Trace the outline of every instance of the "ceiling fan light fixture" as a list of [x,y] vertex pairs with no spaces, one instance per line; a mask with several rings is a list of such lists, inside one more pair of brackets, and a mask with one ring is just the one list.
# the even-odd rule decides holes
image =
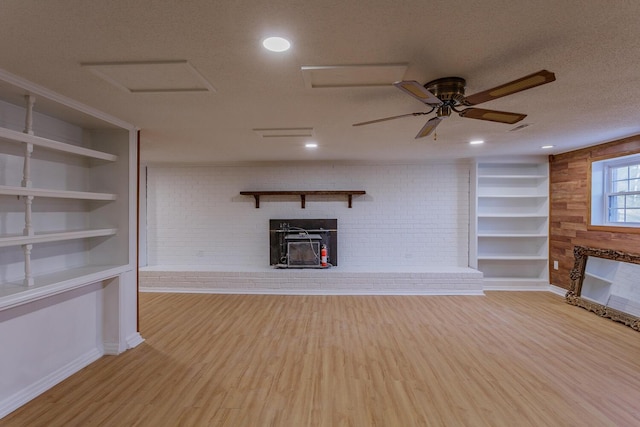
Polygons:
[[282,52],[286,51],[291,47],[291,43],[287,39],[280,37],[268,37],[263,40],[262,44],[264,48],[270,51],[275,52]]

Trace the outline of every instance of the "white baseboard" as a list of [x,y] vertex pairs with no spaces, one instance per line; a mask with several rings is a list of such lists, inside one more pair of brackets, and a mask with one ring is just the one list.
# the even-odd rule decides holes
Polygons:
[[87,366],[100,358],[103,354],[97,349],[93,349],[64,366],[51,373],[45,377],[28,386],[14,394],[0,403],[0,419],[12,412],[54,386]]
[[137,346],[143,342],[144,342],[144,338],[137,332],[135,332],[127,337],[126,342],[128,347],[127,348],[129,349],[137,347]]
[[484,286],[484,291],[549,291],[549,285],[544,284],[534,285],[529,284],[525,285],[510,284],[506,284],[502,285],[493,284]]
[[[340,291],[294,290],[289,291],[283,290],[276,290],[236,289],[232,290],[226,289],[204,288],[166,287],[141,287],[138,291],[148,293],[189,293],[212,294],[249,294],[253,295],[258,294],[281,295],[484,295],[484,292],[475,290],[462,291],[442,290],[428,290],[420,292],[384,291],[347,291],[349,290]],[[484,291],[547,291],[558,295],[564,297],[567,291],[566,289],[550,284],[549,285],[523,286],[503,285],[505,286],[488,286],[484,287]],[[141,337],[139,337],[139,342],[128,348],[133,348],[145,340]]]
[[126,338],[124,345],[118,342],[106,343],[103,344],[104,354],[107,355],[118,355],[129,349],[133,348],[145,341],[137,331]]
[[105,355],[116,355],[120,354],[120,353],[125,350],[121,350],[120,345],[120,344],[116,342],[110,343],[105,343],[107,342],[103,343],[103,351]]
[[434,289],[419,291],[385,290],[347,290],[300,290],[294,289],[290,290],[282,289],[275,290],[263,289],[244,289],[240,288],[234,289],[198,288],[174,287],[140,287],[139,292],[172,293],[190,293],[213,294],[230,294],[265,295],[382,295],[408,296],[433,295],[484,295],[484,292],[473,289],[468,290]]
[[119,354],[137,346],[144,342],[144,337],[143,339],[137,331],[127,337],[124,344],[117,342],[105,343],[103,344],[104,354],[108,354],[110,356],[116,356]]
[[548,290],[553,293],[563,297],[566,295],[567,291],[568,290],[551,284],[550,284]]

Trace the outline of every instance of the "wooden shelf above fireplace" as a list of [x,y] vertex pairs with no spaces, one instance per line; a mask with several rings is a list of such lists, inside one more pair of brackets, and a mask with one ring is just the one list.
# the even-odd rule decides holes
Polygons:
[[255,208],[260,208],[260,196],[300,196],[301,202],[301,208],[304,209],[307,195],[313,196],[316,195],[322,196],[345,195],[348,197],[348,208],[352,208],[352,199],[354,195],[363,195],[367,192],[363,190],[310,190],[306,191],[240,191],[241,195],[253,196],[255,199]]

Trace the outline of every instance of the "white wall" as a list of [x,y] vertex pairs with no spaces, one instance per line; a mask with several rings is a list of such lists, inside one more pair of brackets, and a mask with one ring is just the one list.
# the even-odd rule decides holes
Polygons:
[[[149,166],[147,173],[148,265],[243,271],[269,267],[269,219],[314,218],[338,218],[338,269],[371,271],[418,270],[429,267],[467,267],[469,244],[469,184],[470,164],[453,162],[432,164],[322,164],[221,166],[217,165]],[[348,209],[346,198],[315,198],[308,195],[305,209],[301,209],[299,197],[262,197],[259,209],[255,209],[253,197],[238,195],[242,190],[366,190],[366,196],[354,196],[352,209]]]
[[97,314],[102,312],[102,285],[96,284],[5,310],[0,311],[0,337],[3,344],[0,353],[0,418],[9,412],[101,356],[102,352],[102,321]]

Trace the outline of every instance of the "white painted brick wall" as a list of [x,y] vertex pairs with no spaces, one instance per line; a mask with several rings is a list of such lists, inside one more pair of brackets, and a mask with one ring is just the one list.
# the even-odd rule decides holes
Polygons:
[[447,271],[442,270],[418,273],[396,272],[341,272],[336,269],[323,270],[311,269],[266,269],[262,271],[240,272],[216,271],[200,271],[195,267],[191,270],[179,270],[173,271],[169,268],[154,270],[150,267],[140,271],[140,287],[141,291],[166,292],[230,293],[310,294],[387,295],[483,295],[482,273],[474,269],[449,267]]
[[[269,219],[312,218],[338,218],[338,269],[360,271],[418,271],[431,268],[464,267],[468,266],[469,200],[469,163],[452,163],[391,165],[335,164],[240,166],[149,166],[147,176],[148,266],[204,266],[216,270],[247,271],[266,268],[269,264]],[[308,195],[305,209],[301,209],[299,197],[262,197],[259,209],[254,209],[254,197],[238,195],[242,190],[366,190],[366,196],[354,196],[352,209],[348,209],[346,197],[319,199]]]

